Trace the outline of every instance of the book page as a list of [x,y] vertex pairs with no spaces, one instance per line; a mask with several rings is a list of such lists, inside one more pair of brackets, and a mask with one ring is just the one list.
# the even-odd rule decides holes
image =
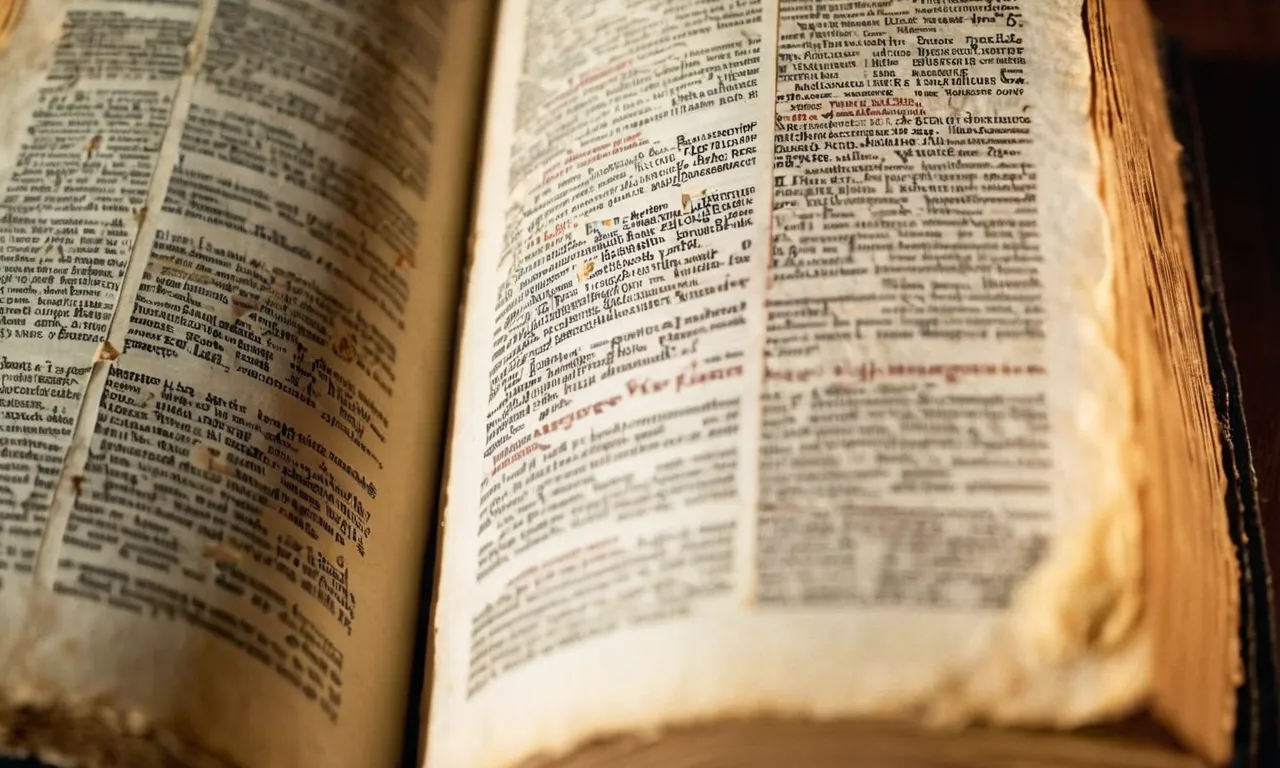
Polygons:
[[287,0],[44,0],[24,6],[0,53],[0,403],[0,749],[84,763],[340,766],[394,764],[400,754],[423,552],[443,428],[474,133],[488,31],[486,3]]
[[1091,72],[1079,1],[811,3],[799,0],[617,1],[515,0],[500,19],[448,485],[427,766],[497,766],[561,754],[590,739],[724,717],[909,715],[933,721],[1074,725],[1135,708],[1148,688],[1149,656],[1140,620],[1138,529],[1126,380],[1114,347],[1109,240],[1090,116]]

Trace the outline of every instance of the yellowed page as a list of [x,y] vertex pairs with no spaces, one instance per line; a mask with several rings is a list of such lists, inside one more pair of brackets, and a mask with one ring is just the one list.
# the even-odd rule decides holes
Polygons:
[[274,0],[44,0],[26,5],[0,55],[0,279],[5,283],[0,328],[4,414],[0,453],[0,750],[87,764],[153,765],[174,756],[192,763],[261,766],[392,766],[400,754],[422,558],[439,455],[483,60],[489,32],[486,2],[278,2]]
[[1149,663],[1136,593],[1140,572],[1127,387],[1114,347],[1110,252],[1089,110],[1091,75],[1079,1],[987,3],[617,2],[516,1],[505,5],[499,29],[444,527],[428,768],[508,766],[533,755],[557,755],[595,737],[725,716],[765,714],[828,718],[874,714],[1067,726],[1130,710],[1148,691]]

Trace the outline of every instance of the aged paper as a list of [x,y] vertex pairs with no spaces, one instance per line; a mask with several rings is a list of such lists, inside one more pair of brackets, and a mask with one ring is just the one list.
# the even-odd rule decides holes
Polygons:
[[1150,669],[1138,615],[1138,518],[1130,477],[1127,388],[1113,348],[1110,253],[1089,111],[1090,68],[1078,2],[943,3],[669,2],[581,4],[531,0],[507,4],[500,21],[449,478],[427,766],[506,766],[532,754],[557,754],[593,737],[715,717],[762,714],[826,717],[879,714],[1067,725],[1126,710],[1142,697]]
[[0,101],[7,109],[0,131],[0,264],[5,430],[0,443],[0,732],[7,748],[88,761],[102,748],[90,738],[59,738],[51,724],[66,722],[83,736],[105,728],[132,742],[136,760],[158,761],[165,751],[191,761],[255,766],[386,765],[400,753],[419,577],[452,347],[452,315],[487,27],[483,2],[273,2],[269,0],[62,0],[30,4],[0,54]]

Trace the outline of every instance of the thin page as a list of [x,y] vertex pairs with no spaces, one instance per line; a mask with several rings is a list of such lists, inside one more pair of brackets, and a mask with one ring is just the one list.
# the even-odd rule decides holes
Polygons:
[[1089,111],[1091,73],[1079,2],[913,3],[515,1],[506,5],[500,22],[445,515],[428,768],[504,766],[620,732],[658,733],[664,724],[760,714],[809,717],[914,714],[952,723],[983,715],[998,722],[1070,725],[1129,710],[1147,690],[1150,662],[1138,615],[1138,543],[1125,378],[1112,346],[1111,259]]
[[0,273],[0,399],[0,741],[5,751],[143,765],[174,757],[193,763],[256,766],[389,765],[400,754],[420,573],[447,383],[472,130],[479,102],[478,70],[486,32],[483,2],[284,2],[277,0],[43,0],[25,5],[0,55]]

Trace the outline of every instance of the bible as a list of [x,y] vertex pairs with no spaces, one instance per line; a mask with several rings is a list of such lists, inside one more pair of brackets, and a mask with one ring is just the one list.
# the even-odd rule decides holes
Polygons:
[[1181,97],[1155,22],[1131,0],[0,0],[0,755],[67,766],[594,768],[598,766],[1209,766],[1269,764],[1276,731],[1269,579],[1213,249],[1212,217],[1197,191],[1194,112]]

